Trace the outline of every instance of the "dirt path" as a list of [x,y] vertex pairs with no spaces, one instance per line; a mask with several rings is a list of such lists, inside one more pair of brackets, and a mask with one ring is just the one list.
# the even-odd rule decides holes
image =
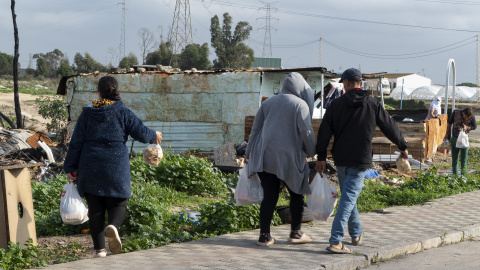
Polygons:
[[[45,119],[38,114],[38,106],[35,100],[40,97],[39,95],[21,94],[20,92],[19,96],[21,109],[25,120],[25,128],[37,130],[46,132],[46,124],[50,122]],[[4,114],[8,116],[15,117],[14,94],[12,93],[0,93],[0,111]]]

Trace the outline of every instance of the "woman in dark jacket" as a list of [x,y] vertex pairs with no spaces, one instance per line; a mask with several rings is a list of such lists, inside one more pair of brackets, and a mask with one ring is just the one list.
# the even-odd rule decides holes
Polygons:
[[446,138],[450,141],[451,145],[452,153],[452,172],[454,175],[458,175],[458,161],[460,156],[461,170],[462,177],[468,173],[467,166],[467,162],[468,148],[457,148],[456,144],[460,131],[464,131],[467,135],[470,130],[475,130],[477,127],[475,116],[472,113],[471,108],[466,108],[462,110],[454,110],[447,121],[447,133]]
[[[110,76],[100,78],[98,85],[99,100],[94,100],[90,106],[84,108],[77,121],[64,163],[64,170],[67,174],[69,180],[76,181],[80,195],[86,198],[89,209],[89,218],[90,230],[96,252],[95,257],[106,257],[105,241],[107,235],[110,252],[120,254],[122,246],[118,231],[125,218],[126,212],[127,199],[131,197],[130,182],[130,167],[128,151],[126,144],[128,136],[143,143],[159,144],[162,140],[162,133],[147,128],[137,116],[125,106],[119,95],[117,82],[115,78]],[[108,215],[108,226],[104,228],[105,216],[106,211]]]

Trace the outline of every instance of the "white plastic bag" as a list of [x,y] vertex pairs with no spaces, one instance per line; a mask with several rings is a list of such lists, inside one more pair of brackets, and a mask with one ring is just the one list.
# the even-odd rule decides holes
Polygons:
[[163,158],[163,151],[159,144],[149,144],[145,149],[143,152],[143,158],[144,162],[153,166],[158,166],[158,165],[161,161]]
[[263,199],[263,189],[259,178],[257,174],[255,174],[248,178],[248,172],[247,168],[248,164],[244,164],[246,165],[238,172],[240,176],[234,193],[234,197],[237,206],[241,206],[251,204],[260,203]]
[[469,146],[469,141],[468,136],[462,129],[459,133],[459,135],[456,142],[456,147],[459,148],[468,148]]
[[79,194],[77,189],[73,182],[65,185],[61,195],[60,208],[60,212],[62,220],[65,224],[76,225],[81,224],[88,221],[88,208]]
[[307,195],[307,205],[310,210],[312,217],[317,220],[321,220],[326,221],[333,213],[338,197],[338,193],[335,187],[328,184],[328,180],[324,173],[322,178],[318,172],[314,178],[311,184],[310,183],[311,194]]

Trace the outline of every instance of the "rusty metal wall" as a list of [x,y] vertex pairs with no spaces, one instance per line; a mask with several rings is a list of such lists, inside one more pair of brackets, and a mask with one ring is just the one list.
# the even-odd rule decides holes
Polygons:
[[[209,73],[186,74],[140,73],[108,74],[115,77],[119,84],[120,95],[125,104],[150,128],[161,131],[164,139],[161,146],[169,148],[175,152],[182,152],[190,149],[211,150],[215,147],[230,142],[238,143],[243,141],[244,131],[244,116],[255,114],[259,106],[261,82],[261,72],[256,72]],[[76,120],[80,114],[83,107],[88,106],[92,100],[98,98],[96,90],[99,78],[107,74],[76,75],[67,81],[66,102],[70,106],[71,130],[73,130]],[[143,150],[145,145],[135,142],[133,150],[137,152]],[[130,148],[131,142],[127,143]]]
[[[321,82],[322,70],[306,70],[246,71],[226,72],[184,73],[172,74],[155,72],[133,73],[76,75],[69,78],[66,83],[66,101],[70,108],[70,117],[72,121],[69,127],[72,131],[83,107],[88,106],[92,100],[98,98],[97,89],[98,80],[103,76],[108,75],[115,77],[119,84],[120,96],[125,103],[148,127],[162,132],[164,140],[161,146],[173,152],[181,152],[193,149],[211,151],[216,147],[230,142],[239,143],[244,139],[245,116],[254,116],[259,108],[262,96],[273,96],[281,90],[284,78],[291,72],[295,71],[301,73],[312,88],[315,93],[321,90]],[[132,150],[136,152],[142,151],[146,146],[136,141]],[[131,141],[126,144],[131,147]]]

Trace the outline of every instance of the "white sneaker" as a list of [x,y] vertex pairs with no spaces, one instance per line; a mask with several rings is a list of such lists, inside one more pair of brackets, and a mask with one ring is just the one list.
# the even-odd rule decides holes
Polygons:
[[115,254],[121,253],[122,247],[121,239],[120,239],[117,228],[113,225],[108,225],[105,230],[105,234],[108,240],[108,245],[111,252]]
[[107,253],[105,249],[99,249],[101,250],[96,250],[94,253],[94,258],[102,258],[107,256]]

